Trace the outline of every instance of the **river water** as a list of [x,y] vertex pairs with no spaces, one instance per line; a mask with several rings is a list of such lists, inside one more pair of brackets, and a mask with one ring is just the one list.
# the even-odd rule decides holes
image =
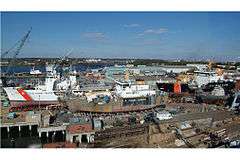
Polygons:
[[[111,64],[104,64],[99,63],[95,64],[83,64],[73,65],[73,68],[76,69],[77,72],[82,71],[86,71],[88,69],[94,69],[106,67],[111,66]],[[14,66],[9,69],[9,73],[17,73],[26,72],[30,72],[30,71],[32,68],[32,66]],[[39,71],[44,72],[46,71],[45,66],[35,66],[35,70],[41,70]],[[1,66],[1,71],[2,73],[6,73],[7,71],[7,66]]]

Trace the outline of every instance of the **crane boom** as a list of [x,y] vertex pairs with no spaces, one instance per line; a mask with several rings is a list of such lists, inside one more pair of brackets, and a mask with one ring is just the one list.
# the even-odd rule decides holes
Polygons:
[[19,44],[20,40],[18,41],[10,48],[6,51],[2,53],[1,54],[1,58],[5,58],[6,55],[11,51]]
[[14,53],[13,58],[11,60],[7,69],[7,73],[9,73],[10,70],[15,61],[17,56],[20,52],[20,51],[23,47],[31,32],[32,28],[30,28],[23,38],[20,40],[20,45],[19,45]]

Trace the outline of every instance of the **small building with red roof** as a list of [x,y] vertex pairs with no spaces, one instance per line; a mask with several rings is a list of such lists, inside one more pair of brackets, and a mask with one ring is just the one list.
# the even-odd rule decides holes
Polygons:
[[93,129],[92,124],[88,123],[84,123],[86,124],[74,124],[67,126],[66,131],[66,141],[73,143],[92,143],[94,141],[94,137],[95,131]]

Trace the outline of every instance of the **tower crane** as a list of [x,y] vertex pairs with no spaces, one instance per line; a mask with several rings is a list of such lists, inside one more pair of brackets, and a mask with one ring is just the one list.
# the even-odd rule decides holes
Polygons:
[[24,36],[22,39],[21,39],[16,43],[9,49],[5,52],[1,54],[1,58],[3,58],[11,51],[16,47],[17,47],[15,51],[12,53],[14,53],[12,58],[9,63],[7,70],[7,72],[8,74],[10,70],[16,60],[17,55],[18,56],[26,41],[29,37],[30,33],[32,29],[32,26]]

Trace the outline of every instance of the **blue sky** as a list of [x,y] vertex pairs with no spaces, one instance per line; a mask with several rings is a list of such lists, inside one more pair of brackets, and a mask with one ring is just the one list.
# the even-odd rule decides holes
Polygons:
[[10,47],[25,34],[28,29],[32,26],[32,32],[19,57],[57,57],[62,55],[69,50],[73,49],[72,57],[89,57],[112,58],[146,58],[169,59],[177,59],[181,58],[188,59],[202,59],[213,58],[223,60],[229,59],[230,60],[239,59],[240,53],[240,12],[209,12],[137,12],[3,12],[1,18],[2,50],[6,50]]

